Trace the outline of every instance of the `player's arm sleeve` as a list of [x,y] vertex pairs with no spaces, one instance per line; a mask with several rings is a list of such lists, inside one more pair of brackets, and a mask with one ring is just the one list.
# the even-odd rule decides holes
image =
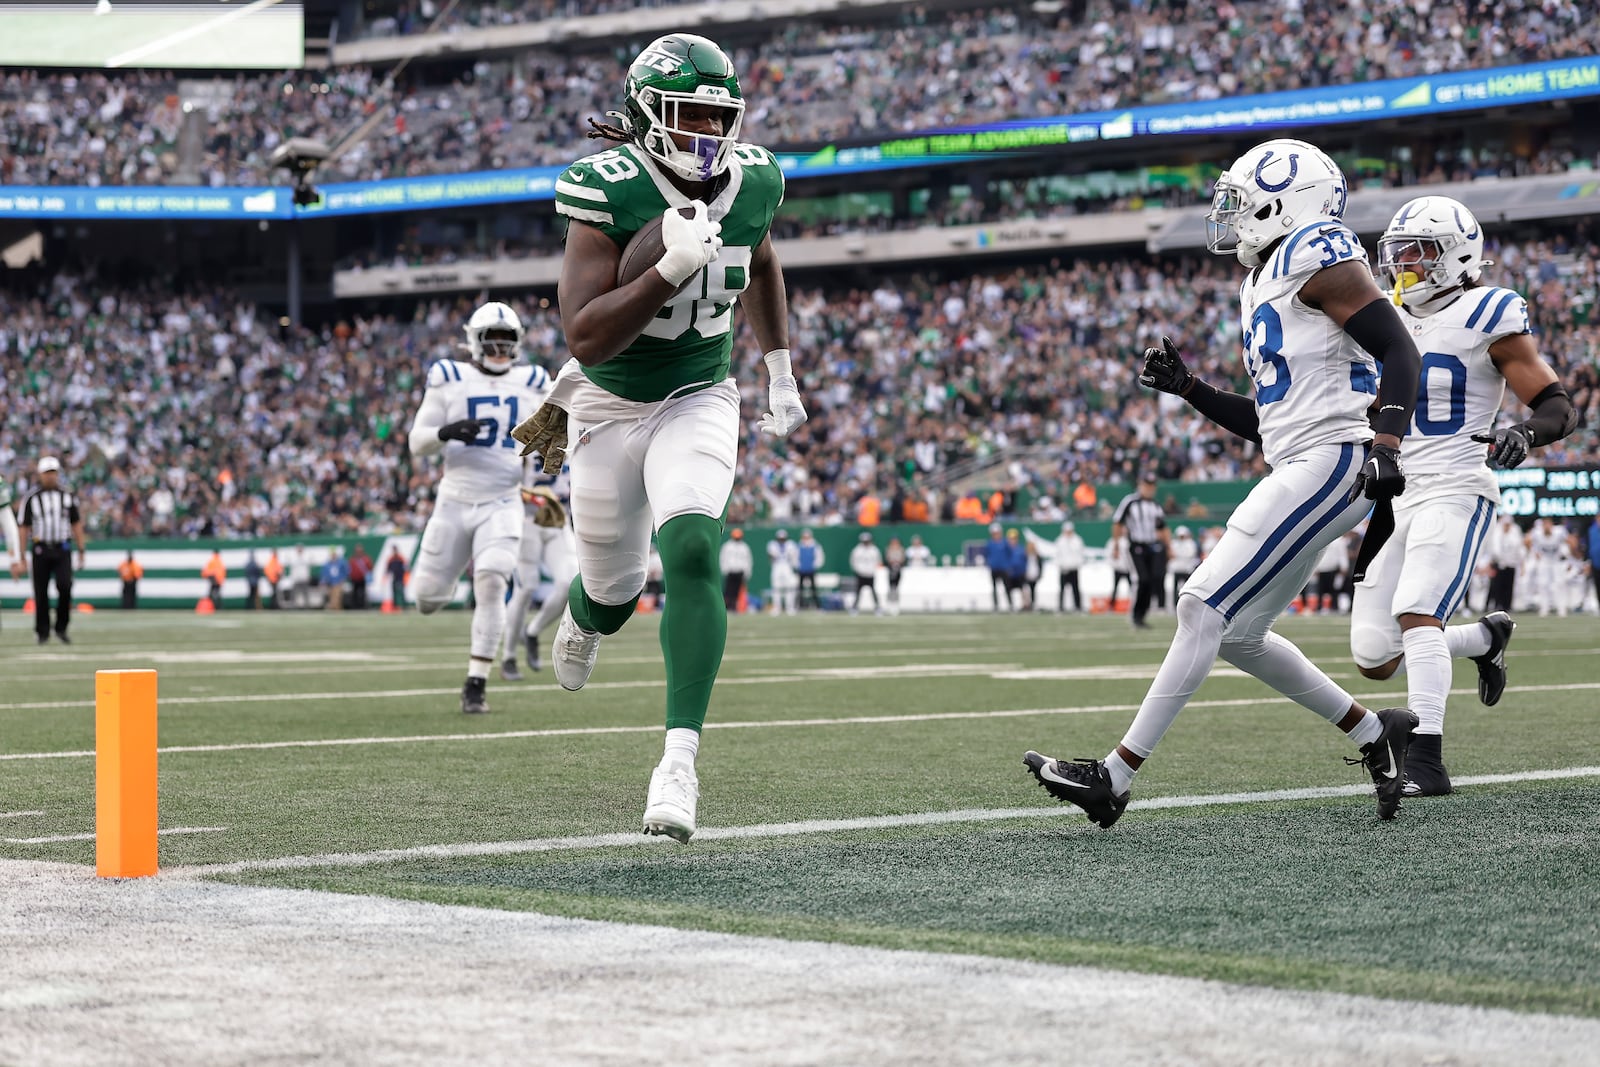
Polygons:
[[1253,400],[1240,394],[1219,390],[1197,377],[1182,398],[1209,420],[1241,438],[1261,444],[1258,411]]
[[417,412],[409,433],[408,444],[412,454],[422,456],[436,454],[442,451],[445,445],[438,435],[439,429],[445,424],[447,411],[446,399],[439,390],[428,388]]
[[1420,357],[1396,310],[1388,299],[1379,296],[1363,306],[1346,320],[1343,326],[1344,331],[1374,358],[1381,370],[1376,412],[1371,421],[1375,433],[1403,437],[1408,433],[1417,399],[1420,380]]
[[1536,447],[1550,444],[1569,436],[1578,426],[1579,418],[1570,396],[1559,381],[1549,385],[1538,394],[1529,405],[1532,415],[1522,424],[1532,435],[1531,444]]

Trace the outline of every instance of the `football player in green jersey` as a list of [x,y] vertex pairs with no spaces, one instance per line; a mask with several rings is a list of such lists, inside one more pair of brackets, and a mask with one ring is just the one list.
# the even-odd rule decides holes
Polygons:
[[[768,234],[785,185],[777,162],[767,150],[737,141],[745,107],[733,66],[721,47],[702,37],[678,32],[653,41],[633,62],[626,77],[624,109],[592,133],[618,145],[569,166],[556,183],[557,211],[569,220],[558,301],[570,359],[545,404],[513,433],[551,471],[570,464],[571,510],[581,561],[553,647],[556,678],[567,690],[581,689],[593,669],[601,636],[616,632],[631,616],[645,581],[652,529],[656,529],[666,592],[660,631],[667,677],[665,752],[650,780],[643,829],[687,842],[694,831],[699,787],[695,767],[699,736],[725,645],[726,615],[721,599],[718,554],[741,434],[739,389],[730,374],[734,304],[740,304],[766,357],[771,411],[760,420],[760,430],[783,437],[807,419],[790,364],[786,297],[782,271]],[[620,255],[635,233],[659,217],[664,252],[654,266],[619,287]]]

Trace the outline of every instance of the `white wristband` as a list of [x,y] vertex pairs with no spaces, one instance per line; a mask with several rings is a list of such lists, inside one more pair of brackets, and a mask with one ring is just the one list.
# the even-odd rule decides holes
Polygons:
[[764,358],[770,377],[787,376],[793,376],[790,358],[790,349],[776,349],[765,354]]

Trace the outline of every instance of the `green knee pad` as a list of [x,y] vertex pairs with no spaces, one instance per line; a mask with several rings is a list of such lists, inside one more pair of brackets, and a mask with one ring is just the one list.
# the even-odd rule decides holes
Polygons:
[[719,520],[703,515],[683,515],[668,521],[659,531],[658,542],[662,563],[665,601],[660,633],[667,675],[667,727],[701,730],[724,649],[728,622],[722,598],[718,558],[722,528]]

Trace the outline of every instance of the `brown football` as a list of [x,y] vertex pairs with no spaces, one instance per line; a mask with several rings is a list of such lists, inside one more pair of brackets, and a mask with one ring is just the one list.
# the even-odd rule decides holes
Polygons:
[[[664,242],[661,235],[662,218],[658,216],[649,221],[635,233],[622,252],[618,265],[617,286],[621,287],[630,283],[656,264],[665,252]],[[693,215],[693,208],[679,208],[679,213],[687,218]],[[681,292],[693,282],[696,276],[692,276],[675,292]]]

